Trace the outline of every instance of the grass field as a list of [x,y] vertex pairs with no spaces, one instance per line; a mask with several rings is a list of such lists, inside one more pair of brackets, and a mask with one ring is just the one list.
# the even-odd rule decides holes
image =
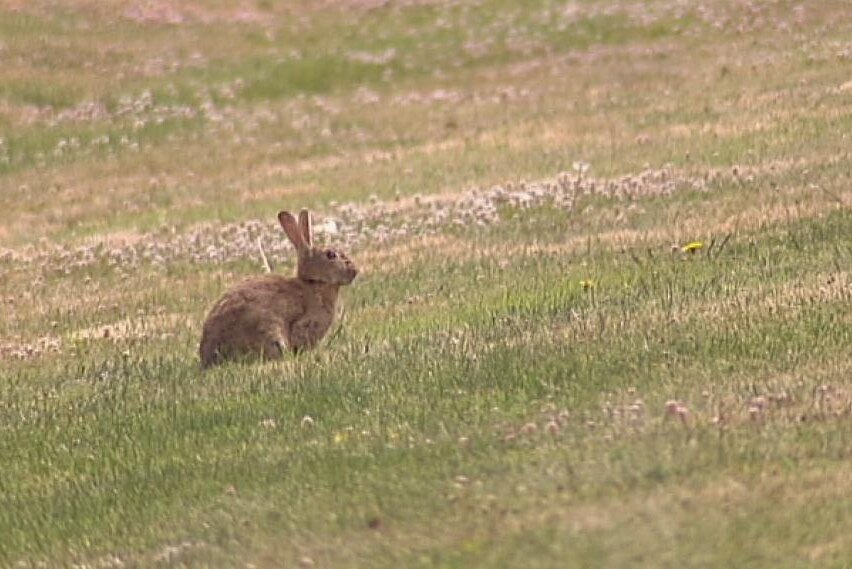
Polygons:
[[[845,0],[815,2],[722,0],[487,0],[191,1],[0,1],[0,567],[597,567],[852,567],[852,6]],[[205,312],[229,285],[261,271],[255,240],[260,237],[279,272],[292,272],[294,257],[275,220],[277,210],[312,207],[320,241],[345,247],[362,272],[344,293],[345,319],[320,349],[279,362],[199,370],[197,346]]]

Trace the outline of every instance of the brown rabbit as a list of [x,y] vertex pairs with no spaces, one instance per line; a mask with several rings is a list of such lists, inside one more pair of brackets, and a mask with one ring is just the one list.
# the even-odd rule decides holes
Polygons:
[[307,210],[301,210],[298,222],[290,212],[280,211],[278,219],[286,234],[295,247],[298,257],[297,276],[292,278],[275,275],[267,275],[243,281],[227,291],[212,309],[204,324],[200,348],[201,366],[206,368],[229,359],[244,358],[279,359],[288,348],[297,354],[300,350],[313,348],[329,330],[335,316],[339,288],[352,282],[357,274],[356,266],[342,253],[333,249],[321,249],[313,247],[310,215]]

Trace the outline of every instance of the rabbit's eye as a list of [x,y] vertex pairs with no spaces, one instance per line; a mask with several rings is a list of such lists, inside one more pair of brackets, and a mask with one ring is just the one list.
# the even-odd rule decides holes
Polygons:
[[331,260],[336,259],[337,255],[335,252],[336,251],[329,250],[327,251],[326,252],[326,257]]

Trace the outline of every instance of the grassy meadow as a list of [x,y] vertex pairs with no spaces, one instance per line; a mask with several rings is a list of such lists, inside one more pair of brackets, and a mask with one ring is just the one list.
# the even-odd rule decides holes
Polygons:
[[[318,567],[424,568],[669,567],[852,568],[852,12],[849,1],[643,0],[298,0],[0,1],[0,567]],[[313,208],[319,241],[343,247],[362,272],[342,293],[345,316],[319,350],[273,363],[227,365],[201,373],[197,351],[204,314],[229,285],[262,271],[255,241],[261,239],[278,272],[292,272],[294,257],[275,220],[278,209]]]

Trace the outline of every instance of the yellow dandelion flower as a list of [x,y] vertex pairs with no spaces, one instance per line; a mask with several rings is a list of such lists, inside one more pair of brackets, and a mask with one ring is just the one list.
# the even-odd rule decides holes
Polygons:
[[699,241],[694,241],[682,246],[681,250],[686,253],[691,253],[693,254],[704,247],[703,243]]
[[585,290],[589,290],[595,288],[595,283],[593,280],[589,279],[584,279],[586,280],[580,280],[579,283],[581,287]]

